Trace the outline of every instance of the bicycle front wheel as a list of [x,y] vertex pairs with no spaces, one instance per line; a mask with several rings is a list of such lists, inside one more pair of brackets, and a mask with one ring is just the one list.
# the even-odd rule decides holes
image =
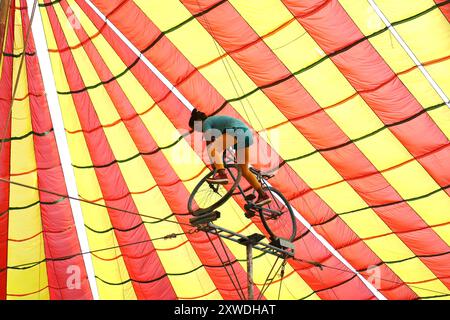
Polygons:
[[232,195],[239,183],[241,176],[241,168],[235,164],[227,164],[225,168],[228,176],[228,183],[224,185],[212,184],[206,180],[214,175],[215,171],[211,171],[205,176],[201,180],[194,189],[191,194],[188,201],[188,209],[189,213],[198,216],[213,211],[225,203]]
[[265,189],[268,193],[271,199],[271,203],[261,206],[259,211],[262,224],[269,234],[272,240],[278,238],[282,238],[292,242],[296,235],[297,230],[296,219],[291,206],[281,192],[272,187],[266,187]]

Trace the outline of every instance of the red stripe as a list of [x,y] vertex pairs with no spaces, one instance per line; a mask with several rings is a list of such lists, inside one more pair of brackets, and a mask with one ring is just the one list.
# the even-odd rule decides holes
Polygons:
[[[377,115],[383,123],[388,124],[400,121],[420,112],[423,108],[397,77],[393,77],[394,73],[371,45],[369,41],[365,41],[360,44],[332,58],[333,62],[358,92],[362,91],[361,96]],[[331,53],[364,36],[338,2],[334,0],[328,3],[325,7],[314,15],[306,18],[297,19],[327,54]],[[413,156],[418,156],[449,142],[427,113],[422,115],[401,125],[390,128],[391,131]],[[450,185],[450,152],[442,151],[419,161],[440,186]],[[304,1],[300,3],[295,1],[287,0],[284,2],[294,15],[299,15],[317,4],[312,1]],[[378,86],[389,78],[393,78],[388,84],[374,91],[364,92]],[[446,192],[450,195],[450,191]]]
[[212,290],[211,291],[204,294],[192,297],[179,297],[180,300],[190,300],[199,299],[207,296],[218,290],[217,288]]
[[[355,93],[331,105],[323,107],[307,114],[302,115],[280,123],[266,128],[262,131],[270,130],[281,126],[291,121],[301,120],[322,112],[322,108],[324,111],[325,110],[337,107],[360,95],[356,91]],[[432,65],[450,59],[450,55],[445,57],[424,62],[421,64],[424,66]],[[417,64],[411,67],[398,73],[397,72],[397,76],[406,74],[418,68]],[[369,90],[363,91],[366,92],[374,91],[386,84],[393,79],[394,75],[393,77],[384,83],[377,87]],[[415,157],[418,158],[420,157]]]
[[[11,173],[10,175],[11,177],[18,176],[26,175],[37,171],[40,169],[38,168],[34,168],[36,169],[32,169],[28,171],[17,173]],[[42,168],[39,170],[47,170],[52,168]]]
[[[28,92],[24,97],[18,97],[14,98],[14,101],[24,101],[26,99],[30,96],[40,96],[44,94],[45,93],[41,93],[37,94]],[[5,99],[1,97],[0,96],[0,100],[11,101],[6,99]]]
[[[377,115],[383,123],[388,124],[401,121],[424,110],[367,40],[345,52],[333,57],[332,61]],[[442,188],[450,184],[450,153],[448,148],[439,148],[447,145],[449,141],[426,112],[416,118],[389,129],[427,171]],[[307,17],[297,19],[327,54],[331,53],[364,36],[338,2],[334,0],[329,2],[314,14]],[[403,232],[397,236],[417,255],[430,254],[437,254],[449,251],[449,246],[431,229],[412,232],[408,234],[403,233],[411,228],[420,229],[428,225],[417,215],[412,212],[406,202],[400,205],[382,208],[375,211],[387,223],[394,232]],[[446,255],[437,257],[420,259],[439,277],[444,277],[450,273],[450,256]],[[294,16],[301,16],[304,12],[308,12],[318,4],[312,1],[295,2],[290,0],[283,0],[284,3]],[[369,184],[368,178],[358,181],[356,187],[369,192],[377,186],[388,186],[387,182],[381,181],[381,176],[376,184]],[[381,199],[389,200],[398,199],[398,195],[389,194],[388,189],[379,191],[380,198],[376,199],[373,194],[368,194],[365,198],[375,204]],[[450,288],[450,281],[442,279],[443,283]],[[422,156],[434,149],[438,150],[428,156]],[[356,169],[359,163],[352,161],[352,166]],[[386,86],[379,85],[387,82]],[[445,191],[450,194],[450,190]]]
[[[183,82],[178,88],[187,98],[197,106],[204,111],[209,112],[214,108],[221,105],[224,100],[205,80],[194,68],[173,46],[164,36],[153,48],[146,53],[146,57],[168,78],[176,84]],[[159,31],[133,4],[129,4],[115,14],[110,17],[113,22],[138,48],[143,49],[157,37],[160,35]],[[172,109],[161,107],[177,128],[186,128],[189,115],[187,110]],[[304,275],[309,283],[314,285],[316,289],[322,289],[331,283],[342,280],[342,277],[336,277],[336,272],[333,272],[333,276],[325,277],[325,281],[321,283],[317,274],[311,273]],[[354,285],[360,279],[354,279],[342,286],[347,288],[347,293],[353,290],[354,297],[360,293],[360,298],[370,294],[362,283]],[[125,28],[124,17],[131,15],[134,17],[134,24],[141,26],[145,35],[132,33]],[[294,182],[302,188],[307,187],[286,165],[277,176],[276,179],[281,186],[281,181],[289,179],[286,174],[286,169],[294,176]],[[307,200],[315,203],[315,207],[320,207],[330,213],[330,209],[314,194],[311,194]],[[94,1],[97,6],[100,10],[108,10],[111,2],[107,5],[101,1]],[[142,79],[143,84],[150,90],[151,84],[146,79]],[[236,116],[229,106],[223,112]],[[324,261],[330,254],[325,250],[325,254],[320,257]],[[286,190],[286,186],[283,191],[290,195],[295,193],[291,190]],[[319,295],[327,296],[327,292],[321,292]],[[192,75],[189,79],[185,81],[185,77]],[[308,236],[307,241],[312,241]],[[333,261],[338,265],[341,263]]]
[[[171,186],[176,184],[179,182],[186,182],[191,181],[195,179],[201,175],[201,174],[209,168],[205,167],[199,172],[199,173],[187,179],[182,180],[178,178],[176,181],[172,182],[165,186]],[[145,190],[141,191],[129,192],[129,194],[133,195],[138,194],[142,194],[146,193],[159,186],[155,184],[151,187]],[[87,199],[81,196],[79,197],[90,202],[98,202],[105,199],[103,197],[92,200]],[[127,195],[123,195],[120,198],[116,199],[108,199],[111,200],[118,200],[123,198]]]
[[[66,256],[77,255],[81,250],[69,201],[66,199],[56,204],[40,206],[41,210],[42,230],[46,257],[51,259]],[[77,256],[71,259],[47,262],[47,271],[50,294],[50,299],[93,299],[84,263],[83,257]],[[37,169],[38,187],[44,189],[53,191],[62,194],[67,194],[64,176],[60,164],[60,160],[53,131],[48,135],[41,137],[33,136]],[[42,96],[30,96],[30,107],[32,127],[35,132],[43,132],[48,131],[52,128],[52,124],[46,98]],[[37,56],[25,56],[25,62],[29,91],[44,92],[44,88]],[[70,289],[54,289],[64,287],[70,275],[69,267],[77,267],[80,271],[80,288],[76,290]],[[27,11],[21,11],[23,37],[25,38],[29,23]],[[51,202],[57,200],[56,196],[39,191],[40,202]],[[28,41],[28,48],[33,51],[35,50],[34,40],[31,34]],[[21,6],[26,5],[26,0],[21,0]],[[41,170],[40,167],[51,168],[47,170]],[[65,230],[57,233],[52,230]]]
[[[173,119],[174,119],[173,121],[177,127],[181,127],[186,126],[187,119],[185,119],[180,121],[179,116],[179,111],[176,116],[174,114]],[[169,116],[170,119],[171,113],[171,111],[173,115],[173,111],[171,110],[165,110],[166,114],[170,115]],[[120,25],[120,21],[118,20],[113,22],[117,25]],[[181,79],[180,81],[184,80],[183,78],[178,75],[177,77]],[[197,94],[197,96],[202,96],[205,94],[202,92],[204,94]],[[184,66],[183,70],[189,69],[185,67]],[[188,114],[185,116],[188,117]],[[189,75],[189,71],[187,74]],[[209,91],[208,94],[210,94]],[[230,110],[227,111],[230,112]],[[223,102],[223,97],[222,100]],[[199,76],[198,78],[200,78]],[[211,91],[213,91],[212,89]]]
[[[349,139],[327,114],[313,99],[300,84],[296,78],[292,78],[275,86],[263,90],[267,96],[316,149],[328,148],[349,142]],[[326,152],[322,152],[322,156],[336,169],[361,197],[371,206],[402,199],[357,147],[353,143],[344,147]],[[221,6],[219,10],[214,10],[198,19],[228,53],[235,50],[236,43],[240,46],[245,46],[247,41],[253,43],[258,36],[240,16],[232,6],[230,4]],[[289,71],[273,53],[267,45],[261,43],[260,45],[251,47],[237,55],[229,54],[258,86],[263,86],[277,81],[289,75]],[[401,222],[418,221],[418,216],[408,205],[396,207],[402,209]],[[181,1],[191,13],[195,14],[201,9],[197,0],[185,0]],[[351,237],[332,244],[337,248],[344,248]],[[339,229],[331,229],[328,224],[326,235],[339,233]],[[387,209],[379,208],[374,210],[381,216]],[[210,5],[210,1],[205,0],[201,2],[205,8]],[[440,249],[448,248],[442,240]],[[408,224],[402,224],[406,230],[410,230]],[[316,220],[316,217],[310,217],[310,222]],[[313,15],[314,9],[307,14]],[[423,227],[428,227],[422,220]],[[436,236],[438,244],[440,239]],[[304,119],[307,114],[309,119]],[[395,226],[391,223],[391,228]]]
[[[186,244],[189,240],[185,240],[177,245],[169,248],[162,248],[156,249],[154,250],[161,251],[169,251],[174,250]],[[107,258],[101,257],[95,253],[91,253],[92,255],[101,260],[106,261],[112,261],[124,256],[122,254],[115,256],[111,258]]]
[[[20,243],[21,242],[25,242],[29,240],[39,236],[39,235],[44,234],[44,230],[26,238],[20,239],[15,239],[9,238],[8,241],[16,242]],[[63,230],[49,230],[45,231],[45,233],[55,233],[53,234],[62,233],[68,231],[71,227],[68,228]],[[80,252],[78,252],[74,254],[78,254]]]
[[[450,3],[448,3],[444,5],[439,7],[442,13],[446,18],[449,23],[450,23]],[[435,3],[438,4],[442,3],[448,0],[435,0]]]
[[[4,99],[0,99],[0,134],[7,133],[4,137],[0,135],[0,138],[9,138],[11,135],[11,121],[6,121],[10,108],[10,102],[12,98],[12,89],[13,59],[5,59],[2,66],[0,84],[0,97]],[[8,242],[8,220],[9,214],[5,214],[0,217],[0,270],[6,270],[7,264]],[[4,142],[0,144],[1,151],[0,156],[0,178],[9,179],[11,142]],[[8,183],[0,183],[0,212],[6,212],[9,207],[9,195],[10,189]],[[15,16],[12,11],[10,14],[9,22],[7,30],[5,50],[12,53],[14,38],[14,24]],[[0,300],[5,300],[7,292],[7,272],[0,272]]]
[[[364,240],[368,240],[382,237],[394,234],[398,234],[402,232],[393,233],[395,232],[390,232],[388,233],[382,234],[375,236],[364,238]],[[446,223],[435,224],[428,226],[433,228],[440,227],[450,225],[450,222],[446,222]],[[423,230],[429,227],[427,226],[428,227],[414,230],[415,231]]]
[[[98,130],[101,128],[112,127],[122,122],[129,121],[133,120],[133,118],[147,114],[149,112],[155,107],[156,103],[153,103],[149,108],[142,112],[137,114],[136,115],[129,118],[119,119],[111,123],[107,124],[102,124],[101,126],[97,127],[94,128],[89,131],[90,132],[97,130]],[[83,130],[77,130],[71,131],[66,129],[66,132],[73,134],[83,132]]]
[[[112,225],[117,229],[128,229],[137,225],[141,225],[129,232],[114,232],[121,249],[130,278],[137,281],[147,281],[161,277],[165,274],[164,269],[151,241],[148,233],[140,217],[109,209],[108,211]],[[96,168],[95,172],[105,199],[119,198],[124,194],[129,194],[129,190],[117,164],[104,168]],[[163,277],[159,280],[149,283],[141,283],[133,281],[133,285],[136,295],[140,299],[174,299],[176,296],[168,277]],[[99,130],[84,136],[94,165],[114,160],[114,156],[104,132]],[[83,130],[89,130],[100,125],[95,109],[87,92],[72,95],[78,115]],[[61,58],[66,71],[67,80],[71,89],[85,86],[70,50],[61,52]],[[46,7],[52,26],[58,48],[68,45],[53,7]],[[138,212],[131,195],[117,201],[106,200],[106,205],[133,212]],[[153,252],[149,256],[141,257],[145,252]],[[129,246],[129,244],[141,242],[139,245]]]
[[61,287],[53,287],[48,285],[42,288],[32,292],[24,293],[20,294],[16,294],[8,293],[7,296],[18,297],[24,297],[39,293],[45,290],[46,289],[50,289],[50,293],[53,289],[53,291],[57,291],[68,290],[68,288],[65,284]]
[[[152,155],[142,156],[145,162],[167,202],[173,212],[185,212],[189,193],[166,159],[161,151]],[[136,112],[117,82],[111,82],[105,86],[120,116],[132,120],[124,122],[132,138],[140,152],[156,149],[158,146],[144,125],[140,117],[135,116]],[[221,265],[220,259],[215,255],[214,249],[208,241],[204,233],[191,234],[192,227],[181,225],[191,243],[202,264]],[[224,298],[231,299],[239,299],[238,293],[234,290],[232,284],[227,279],[226,270],[215,268],[205,268]],[[86,43],[84,47],[101,79],[107,79],[112,76],[111,72],[107,67],[97,50],[91,43]],[[158,98],[154,96],[163,94],[168,89],[156,77],[143,68],[141,61],[133,70],[142,77],[147,77],[152,83],[152,88],[149,93],[156,102]],[[129,50],[108,28],[104,28],[103,34],[108,41],[114,45],[116,50],[125,53],[127,57],[133,59],[134,55]],[[160,103],[172,109],[179,110],[184,109],[183,105],[172,95]],[[80,7],[90,16],[94,24],[98,25],[102,22],[85,3],[79,2]],[[234,266],[241,283],[245,283],[246,273],[240,265]],[[190,216],[182,216],[176,215],[177,220],[188,225]],[[84,30],[78,28],[77,33],[79,38],[83,38],[85,34]],[[214,241],[214,245],[220,252],[221,248],[218,241]],[[227,247],[227,253],[231,259],[235,259]],[[224,252],[222,258],[225,259]]]

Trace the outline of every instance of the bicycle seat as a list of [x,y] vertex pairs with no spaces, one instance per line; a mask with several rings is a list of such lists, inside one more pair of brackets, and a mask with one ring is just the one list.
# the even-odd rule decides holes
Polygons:
[[262,177],[266,180],[268,180],[274,177],[274,174],[262,174]]

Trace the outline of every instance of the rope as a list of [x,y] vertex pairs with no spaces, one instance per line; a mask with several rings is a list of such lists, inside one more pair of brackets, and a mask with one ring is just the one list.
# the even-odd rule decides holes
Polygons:
[[[233,263],[231,263],[231,260],[226,249],[223,241],[221,237],[219,236],[218,236],[220,244],[221,244],[222,249],[224,252],[227,258],[230,263],[230,266],[236,279],[238,285],[241,292],[245,300],[245,294],[243,289],[240,284],[239,279],[235,270],[234,267]],[[217,233],[217,228],[216,231]]]
[[[257,300],[260,300],[270,284],[271,283],[272,283],[274,277],[270,278],[271,275],[279,259],[278,255],[277,258],[271,268],[264,282],[259,294],[257,298]],[[275,274],[276,276],[276,273]]]
[[[82,252],[77,253],[72,255],[53,258],[46,258],[40,261],[30,262],[12,266],[8,266],[5,268],[0,269],[0,272],[3,272],[8,269],[28,269],[37,265],[43,262],[50,261],[59,261],[71,259],[75,257],[90,254],[96,253],[104,251],[116,249],[144,243],[157,241],[161,240],[165,240],[172,239],[185,234],[185,233],[172,233],[167,235],[152,239],[129,243],[128,244],[112,246],[113,247],[107,247],[99,249]],[[196,231],[194,231],[187,233],[192,233]]]
[[[305,237],[301,237],[302,240],[310,258],[313,259],[313,257],[306,242]],[[317,275],[318,278],[323,287],[325,287],[325,284],[321,276],[320,272],[318,272]],[[334,288],[331,288],[331,291],[337,300],[340,300],[337,294],[335,293]],[[313,214],[314,216],[314,213]]]
[[280,282],[278,294],[278,299],[276,300],[280,300],[282,285],[283,279],[284,281],[285,270],[285,266],[287,262],[285,259],[282,264],[282,267],[280,275],[280,280],[281,278]]
[[[228,69],[229,68],[235,79],[237,84],[239,87],[242,93],[245,93],[240,83],[238,78],[231,67],[230,63],[225,59],[221,59],[231,83],[233,87],[236,94],[239,95],[239,93],[235,85],[232,77]],[[265,128],[264,127],[256,112],[251,103],[250,99],[246,98],[245,99],[247,102],[261,129]],[[251,126],[254,127],[251,122],[250,118],[241,98],[239,101],[246,116]],[[209,31],[214,39],[214,34],[205,14],[204,19]],[[299,191],[298,186],[294,182],[291,176],[291,172],[288,171],[288,176],[291,181],[291,184],[295,185],[298,193]],[[217,43],[213,40],[214,45],[219,55],[223,55]],[[272,145],[271,137],[266,133],[266,137],[269,143]],[[319,280],[323,286],[325,285],[319,273],[318,275]],[[201,9],[199,2],[197,1],[198,8]],[[336,294],[332,288],[333,293],[336,297],[339,300]],[[312,258],[311,254],[308,249],[309,256]],[[308,248],[308,247],[305,241],[305,247]],[[314,216],[314,212],[312,210],[313,214]]]
[[142,214],[127,210],[119,208],[101,204],[93,202],[83,199],[74,197],[64,194],[57,193],[52,191],[24,184],[6,179],[0,177],[0,182],[9,183],[18,186],[37,191],[46,193],[57,196],[63,198],[78,201],[99,207],[122,212],[147,218],[152,219],[158,222],[168,222],[176,224],[181,225],[192,227],[191,224],[170,220],[164,219],[144,214]]
[[[444,292],[426,288],[417,286],[415,285],[408,284],[404,282],[396,281],[381,277],[382,276],[370,275],[374,278],[382,280],[388,282],[401,285],[405,284],[406,285],[412,288],[431,292],[449,296],[450,294]],[[321,263],[317,263],[300,259],[301,258],[296,258],[294,257],[293,259],[299,262],[312,264],[315,265],[320,268],[324,268],[323,267],[335,270],[349,273],[357,275],[361,273],[357,272],[348,269],[344,269],[336,267],[326,265]]]
[[[229,278],[235,290],[238,294],[240,299],[243,300],[245,300],[245,295],[242,295],[242,294],[238,289],[231,275],[226,267],[226,265],[223,261],[220,255],[211,238],[208,231],[206,234],[210,243],[219,259]],[[231,264],[231,262],[229,259],[228,264]],[[237,278],[236,280],[239,282]]]

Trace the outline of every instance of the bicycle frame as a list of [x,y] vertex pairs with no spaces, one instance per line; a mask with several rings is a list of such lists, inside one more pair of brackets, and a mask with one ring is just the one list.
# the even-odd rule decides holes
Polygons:
[[[224,166],[226,170],[228,164],[236,164],[236,158],[235,151],[236,151],[233,147],[229,147],[224,151],[223,160]],[[250,167],[250,171],[254,174],[255,174],[256,178],[263,188],[268,188],[269,186],[264,178],[264,175],[258,170],[251,168]],[[239,192],[244,198],[247,204],[248,205],[252,207],[252,209],[261,210],[265,208],[256,205],[249,200],[247,198],[245,193],[246,191],[242,188],[240,184],[238,184],[236,188],[240,191]],[[231,177],[235,182],[237,180],[236,179],[228,169],[228,172]],[[227,152],[230,153],[232,152],[232,157],[227,157]],[[266,209],[268,211],[273,211],[275,210]],[[248,210],[247,207],[244,209]],[[255,192],[253,189],[253,193]]]
[[[206,213],[211,213],[226,202],[231,196],[235,196],[241,194],[245,201],[244,208],[246,217],[251,218],[258,215],[271,240],[282,239],[292,241],[296,233],[296,228],[295,217],[289,203],[282,193],[270,185],[266,180],[270,179],[273,175],[268,175],[254,168],[250,167],[250,171],[261,185],[270,195],[272,199],[268,204],[256,205],[253,201],[256,197],[254,188],[244,190],[240,183],[241,179],[241,169],[236,160],[236,154],[231,146],[223,152],[223,163],[231,182],[231,186],[227,189],[222,185],[207,180],[215,174],[215,170],[210,172],[205,176],[201,180],[196,186],[190,196],[188,202],[188,208],[189,212],[198,217]],[[196,197],[197,194],[202,194],[198,200],[206,199],[207,201],[205,206],[199,204]],[[278,222],[273,222],[276,229],[275,233],[268,223],[269,220],[278,220]],[[278,218],[282,216],[288,218],[280,225]],[[210,198],[208,192],[212,194],[216,193],[219,197]],[[201,189],[205,185],[205,190]],[[213,201],[208,203],[211,199]]]

